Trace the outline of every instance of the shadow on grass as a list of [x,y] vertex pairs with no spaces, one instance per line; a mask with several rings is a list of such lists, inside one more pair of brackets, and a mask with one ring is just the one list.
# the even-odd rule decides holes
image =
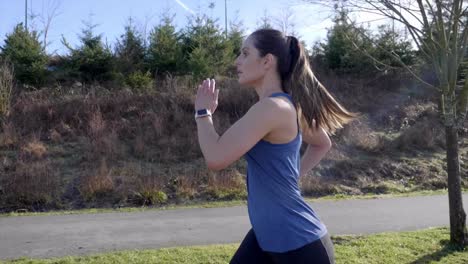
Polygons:
[[457,252],[463,251],[464,250],[460,247],[454,244],[450,243],[450,241],[448,240],[441,240],[440,243],[444,247],[438,251],[422,256],[418,259],[410,263],[411,264],[424,264],[429,263],[432,261],[439,261],[443,258]]

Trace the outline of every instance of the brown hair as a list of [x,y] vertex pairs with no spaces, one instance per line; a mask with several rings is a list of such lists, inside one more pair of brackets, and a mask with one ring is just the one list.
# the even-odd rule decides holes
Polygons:
[[315,119],[314,128],[323,127],[329,134],[333,134],[337,130],[357,116],[357,114],[348,111],[336,101],[336,100],[318,80],[314,74],[310,66],[308,56],[297,38],[293,36],[284,36],[282,32],[272,29],[261,29],[252,33],[254,47],[259,50],[260,56],[271,54],[277,57],[277,70],[280,76],[283,88],[285,92],[291,95],[298,111],[301,121],[311,129]]

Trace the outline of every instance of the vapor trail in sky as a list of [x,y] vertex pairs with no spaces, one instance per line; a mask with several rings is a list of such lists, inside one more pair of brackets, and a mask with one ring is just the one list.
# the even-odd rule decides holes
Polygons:
[[176,2],[183,8],[187,11],[193,14],[195,14],[195,12],[188,7],[182,2],[179,0],[175,0],[175,2]]

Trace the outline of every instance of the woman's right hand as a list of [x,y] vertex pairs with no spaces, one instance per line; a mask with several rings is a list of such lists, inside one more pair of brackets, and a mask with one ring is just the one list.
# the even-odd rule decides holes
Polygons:
[[213,115],[218,105],[218,101],[219,89],[215,89],[215,80],[213,79],[205,79],[202,84],[198,86],[198,89],[195,101],[195,110],[205,109],[209,109]]

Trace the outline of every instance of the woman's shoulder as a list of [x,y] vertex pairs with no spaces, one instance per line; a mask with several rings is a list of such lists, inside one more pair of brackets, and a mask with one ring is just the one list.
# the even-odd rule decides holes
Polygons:
[[294,106],[291,102],[287,97],[279,96],[275,97],[266,97],[260,100],[255,104],[251,107],[254,107],[262,109],[274,110],[283,111],[294,110]]
[[293,105],[287,101],[277,97],[268,97],[260,100],[251,107],[246,115],[250,117],[249,120],[254,120],[259,125],[267,123],[272,129],[283,128],[290,125],[290,120],[296,120],[296,111]]
[[263,109],[261,110],[266,111],[277,118],[285,117],[286,118],[291,118],[292,116],[296,117],[296,110],[294,106],[290,100],[286,97],[280,96],[276,97],[267,97],[262,99],[257,102],[258,106],[257,107]]

